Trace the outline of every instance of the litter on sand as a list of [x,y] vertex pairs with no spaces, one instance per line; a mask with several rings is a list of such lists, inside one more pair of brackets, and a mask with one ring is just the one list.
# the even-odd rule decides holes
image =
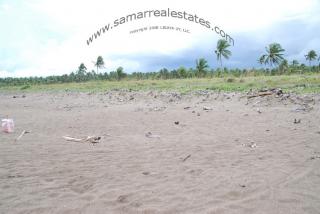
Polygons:
[[30,131],[23,130],[21,134],[15,139],[15,142],[19,141],[24,135],[30,133]]
[[14,124],[13,119],[2,119],[1,122],[1,124],[3,132],[8,133],[13,133],[14,131]]
[[145,134],[146,137],[151,138],[160,138],[160,136],[159,135],[155,135],[150,132],[149,132]]
[[101,137],[91,136],[87,136],[89,137],[78,139],[80,138],[75,138],[67,136],[63,136],[64,139],[68,141],[76,142],[87,143],[91,143],[93,144],[100,143]]

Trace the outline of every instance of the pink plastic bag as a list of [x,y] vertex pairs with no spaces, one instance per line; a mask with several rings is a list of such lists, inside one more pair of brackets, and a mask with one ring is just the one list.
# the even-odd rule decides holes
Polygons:
[[3,119],[1,120],[2,124],[2,128],[3,132],[7,133],[11,133],[14,132],[14,124],[13,119]]

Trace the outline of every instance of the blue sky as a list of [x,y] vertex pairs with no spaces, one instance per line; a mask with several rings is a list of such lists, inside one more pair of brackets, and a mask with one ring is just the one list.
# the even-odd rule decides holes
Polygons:
[[[223,1],[211,0],[200,0],[191,2],[167,0],[155,1],[139,0],[135,1],[121,0],[114,1],[96,0],[89,1],[35,0],[0,0],[0,77],[15,76],[37,76],[58,75],[74,71],[82,61],[90,70],[94,68],[92,61],[100,54],[105,60],[105,71],[110,71],[122,65],[127,72],[140,71],[155,71],[165,67],[172,69],[181,66],[190,67],[194,66],[196,58],[205,57],[213,68],[218,66],[214,53],[216,43],[220,36],[198,24],[187,21],[170,18],[151,18],[127,23],[103,35],[88,46],[85,42],[91,34],[101,27],[114,20],[132,13],[152,9],[164,9],[169,8],[179,11],[185,11],[203,18],[220,27],[234,38],[235,44],[231,49],[233,54],[229,61],[224,61],[224,66],[231,68],[251,68],[260,66],[257,62],[258,57],[264,53],[264,47],[273,42],[279,42],[286,51],[285,56],[289,61],[296,59],[302,63],[306,63],[303,56],[312,48],[320,54],[320,0],[285,0],[281,1],[271,0],[267,1],[263,0],[227,0]],[[130,30],[153,25],[167,25],[189,29],[191,34],[163,30],[133,34],[129,34]]]

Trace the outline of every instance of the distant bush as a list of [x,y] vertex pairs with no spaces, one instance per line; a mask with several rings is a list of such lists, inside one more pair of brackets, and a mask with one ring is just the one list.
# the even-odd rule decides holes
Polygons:
[[30,85],[26,85],[22,87],[21,86],[20,90],[25,90],[31,88],[31,86]]
[[235,82],[235,79],[233,78],[229,78],[226,80],[228,83],[232,83]]

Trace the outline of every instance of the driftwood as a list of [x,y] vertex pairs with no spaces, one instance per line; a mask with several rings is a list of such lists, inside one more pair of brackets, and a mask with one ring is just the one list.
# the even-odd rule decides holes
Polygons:
[[191,154],[190,154],[182,160],[184,162],[191,157]]
[[149,132],[145,134],[146,137],[151,138],[160,138],[160,136],[159,135],[155,135],[150,132]]
[[89,136],[86,138],[81,138],[83,139],[76,138],[65,136],[63,136],[64,139],[68,141],[77,142],[86,143],[90,143],[95,144],[100,142],[101,138],[102,137]]
[[15,139],[15,142],[19,141],[24,135],[30,133],[29,131],[23,130],[21,134]]
[[279,96],[283,95],[283,93],[282,89],[278,88],[272,88],[274,89],[269,89],[261,90],[257,93],[252,95],[248,95],[247,97],[248,99],[256,97],[260,97],[272,95],[274,94]]
[[247,96],[248,99],[256,97],[265,96],[271,95],[274,93],[272,92],[259,92],[259,93],[252,95]]

